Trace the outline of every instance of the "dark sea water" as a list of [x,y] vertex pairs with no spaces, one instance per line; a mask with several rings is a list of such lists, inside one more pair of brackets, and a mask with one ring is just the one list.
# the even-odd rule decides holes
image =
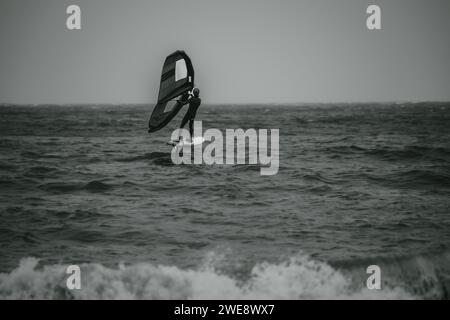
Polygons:
[[[145,131],[151,106],[0,106],[0,298],[87,298],[178,299],[217,298],[221,299],[384,298],[450,298],[450,105],[443,103],[421,103],[417,104],[311,105],[201,106],[198,116],[205,128],[275,128],[280,130],[280,167],[277,176],[261,176],[259,165],[173,165],[169,148],[165,143],[181,120],[181,114],[166,128],[150,135]],[[82,272],[82,290],[70,291],[65,287],[65,267],[70,264],[79,264]],[[379,265],[382,272],[382,290],[366,290],[366,267],[373,264]]]

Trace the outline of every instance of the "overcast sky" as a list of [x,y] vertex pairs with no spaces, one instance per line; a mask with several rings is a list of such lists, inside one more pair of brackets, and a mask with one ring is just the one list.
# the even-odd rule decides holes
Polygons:
[[[0,0],[0,103],[155,103],[162,64],[166,56],[177,49],[185,50],[191,57],[196,73],[196,82],[205,101],[210,103],[285,102],[318,102],[450,100],[450,0],[397,0],[383,1],[371,0],[84,0]],[[66,7],[71,4],[79,4],[82,11],[82,31],[70,31],[66,29]],[[382,31],[369,31],[366,27],[366,9],[369,4],[379,4],[382,11]]]

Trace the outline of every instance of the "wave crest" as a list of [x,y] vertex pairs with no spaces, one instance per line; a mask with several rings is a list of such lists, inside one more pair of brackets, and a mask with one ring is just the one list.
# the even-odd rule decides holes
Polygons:
[[364,283],[356,290],[352,279],[327,264],[302,255],[298,255],[280,263],[260,263],[255,265],[246,279],[240,280],[219,271],[216,267],[220,259],[206,262],[199,269],[182,269],[175,266],[154,265],[149,263],[140,263],[128,266],[120,265],[116,268],[110,268],[97,263],[81,264],[81,290],[69,290],[66,286],[66,265],[54,265],[38,267],[38,260],[34,258],[23,258],[18,267],[9,273],[0,274],[0,299],[409,299],[414,297],[401,288],[384,288],[380,290],[370,290],[363,288]]

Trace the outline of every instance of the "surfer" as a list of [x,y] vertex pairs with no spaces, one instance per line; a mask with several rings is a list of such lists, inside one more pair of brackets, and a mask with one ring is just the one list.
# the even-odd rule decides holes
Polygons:
[[[197,111],[201,104],[201,99],[199,96],[200,91],[197,87],[192,90],[192,96],[191,94],[187,94],[182,97],[182,99],[176,101],[181,104],[184,105],[189,103],[189,108],[184,117],[180,125],[180,129],[181,129],[185,126],[188,121],[189,123],[189,129],[191,140],[192,142],[194,129],[193,127],[194,121]],[[181,141],[181,136],[180,139]]]

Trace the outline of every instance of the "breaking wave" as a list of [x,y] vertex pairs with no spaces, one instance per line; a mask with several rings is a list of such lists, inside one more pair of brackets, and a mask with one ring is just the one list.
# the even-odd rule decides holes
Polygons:
[[416,298],[401,287],[385,287],[381,290],[367,290],[364,284],[356,287],[352,277],[332,267],[326,263],[314,260],[305,255],[298,255],[279,263],[257,263],[243,280],[219,271],[220,258],[213,257],[196,269],[184,269],[174,266],[155,265],[148,263],[140,263],[132,265],[120,265],[113,269],[100,264],[90,263],[81,265],[81,289],[69,290],[66,286],[67,277],[66,266],[61,264],[41,266],[37,258],[23,258],[18,267],[9,273],[0,274],[0,299],[411,299]]

